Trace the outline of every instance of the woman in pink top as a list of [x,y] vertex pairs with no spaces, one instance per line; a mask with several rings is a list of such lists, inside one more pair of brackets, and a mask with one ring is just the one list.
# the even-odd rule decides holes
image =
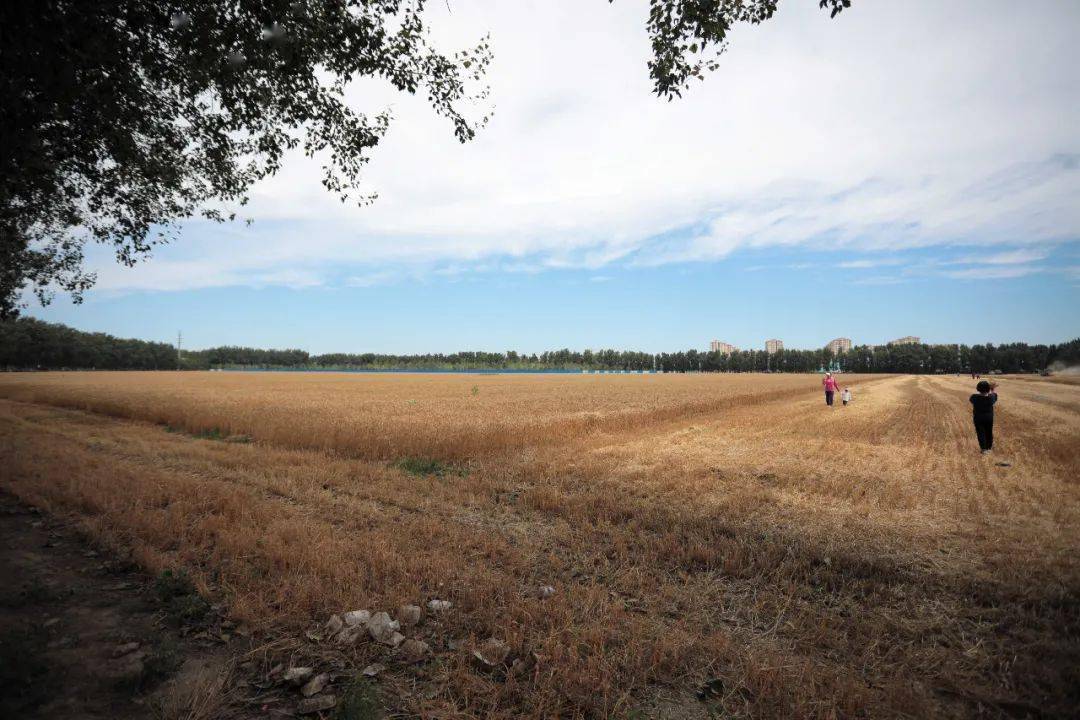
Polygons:
[[833,406],[834,394],[839,388],[837,382],[831,372],[827,372],[822,382],[825,392],[826,404],[831,407]]

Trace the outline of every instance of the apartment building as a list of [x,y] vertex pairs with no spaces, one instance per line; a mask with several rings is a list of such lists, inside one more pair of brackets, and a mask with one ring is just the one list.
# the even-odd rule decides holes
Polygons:
[[730,354],[738,350],[733,344],[731,344],[717,340],[712,340],[710,343],[710,351],[715,352],[719,352],[725,354]]
[[831,351],[833,355],[837,355],[848,352],[852,349],[852,340],[849,338],[835,338],[827,344],[826,348]]

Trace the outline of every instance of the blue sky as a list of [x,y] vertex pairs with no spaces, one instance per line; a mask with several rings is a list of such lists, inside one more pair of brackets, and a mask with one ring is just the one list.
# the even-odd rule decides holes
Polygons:
[[[95,293],[79,308],[62,299],[37,316],[89,329],[103,329],[115,334],[171,342],[182,328],[185,346],[195,348],[226,344],[302,348],[310,351],[439,352],[468,349],[536,351],[559,348],[611,347],[655,351],[705,347],[714,337],[747,348],[762,348],[765,338],[780,337],[791,347],[819,347],[835,336],[849,336],[857,343],[877,343],[915,333],[928,342],[1055,342],[1079,336],[1080,286],[1069,275],[1052,271],[1012,278],[955,278],[944,274],[950,266],[927,265],[924,273],[897,278],[890,274],[898,266],[845,268],[842,264],[861,264],[848,253],[753,251],[722,261],[643,267],[613,266],[600,269],[554,269],[534,272],[494,270],[443,276],[433,274],[364,288],[332,283],[316,287],[224,287],[172,292]],[[1076,263],[1078,247],[1063,246],[1045,259],[1048,266]],[[901,255],[913,266],[941,261],[938,249]],[[1010,265],[985,265],[979,267],[992,275]]]
[[48,309],[32,305],[28,314],[89,330],[170,342],[182,328],[187,347],[235,344],[349,351],[401,352],[610,347],[655,351],[706,346],[711,338],[753,348],[776,336],[794,347],[818,347],[839,334],[870,344],[913,333],[931,342],[1062,341],[1080,334],[1080,51],[1073,38],[1080,25],[1080,4],[1040,0],[1022,4],[992,0],[861,2],[831,22],[812,2],[784,3],[773,22],[736,31],[718,71],[673,104],[650,96],[643,2],[458,0],[429,9],[437,41],[450,49],[470,44],[489,30],[495,54],[489,124],[472,143],[461,145],[422,102],[369,82],[354,83],[349,98],[359,107],[393,112],[392,130],[372,156],[365,185],[381,197],[367,208],[343,205],[320,188],[318,160],[290,157],[279,175],[253,188],[249,226],[190,222],[176,241],[133,269],[119,267],[101,247],[88,254],[100,282],[79,307],[60,296]]

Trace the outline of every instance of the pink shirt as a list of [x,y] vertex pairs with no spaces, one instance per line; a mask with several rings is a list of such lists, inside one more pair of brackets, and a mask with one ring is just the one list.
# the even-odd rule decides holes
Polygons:
[[826,391],[835,391],[839,389],[835,378],[832,377],[828,377],[823,380],[823,384]]

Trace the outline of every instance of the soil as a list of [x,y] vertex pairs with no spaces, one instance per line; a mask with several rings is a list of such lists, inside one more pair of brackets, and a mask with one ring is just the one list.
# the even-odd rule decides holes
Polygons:
[[[0,494],[0,717],[78,720],[102,719],[119,720],[164,717],[170,705],[184,704],[185,699],[176,697],[179,690],[195,687],[207,702],[219,702],[224,686],[233,687],[233,661],[246,643],[222,639],[220,619],[214,618],[213,608],[196,596],[191,599],[205,614],[198,622],[177,622],[165,605],[154,579],[140,573],[130,564],[90,545],[71,524],[22,505],[9,495]],[[211,717],[267,717],[266,707],[252,714],[221,701]]]

